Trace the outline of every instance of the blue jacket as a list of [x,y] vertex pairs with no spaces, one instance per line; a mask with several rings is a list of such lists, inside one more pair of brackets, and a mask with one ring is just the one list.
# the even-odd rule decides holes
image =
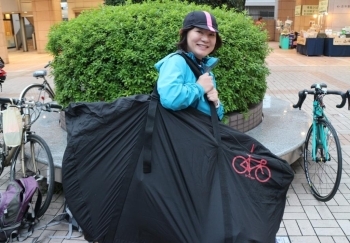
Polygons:
[[[190,106],[195,108],[206,114],[211,115],[210,110],[210,106],[204,97],[205,93],[203,87],[196,83],[197,80],[194,74],[182,56],[175,53],[171,53],[155,64],[155,67],[159,73],[157,84],[157,89],[160,96],[160,101],[163,107],[174,111],[184,109]],[[217,58],[209,57],[203,60],[204,65],[209,66],[216,62]],[[221,102],[220,105],[216,110],[220,120],[223,118],[224,112]],[[211,76],[213,76],[214,87],[216,87],[216,82],[213,73],[209,72]],[[193,53],[187,53],[188,56],[195,60]],[[202,73],[204,73],[203,67],[201,67]]]

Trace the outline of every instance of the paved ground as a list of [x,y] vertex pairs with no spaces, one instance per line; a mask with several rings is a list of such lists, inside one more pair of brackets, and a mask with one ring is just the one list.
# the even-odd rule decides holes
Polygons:
[[[298,161],[291,165],[295,171],[295,178],[288,193],[288,199],[283,219],[278,235],[279,242],[307,243],[350,242],[350,134],[349,124],[350,112],[346,108],[338,109],[334,107],[340,101],[336,98],[326,97],[327,112],[340,137],[343,150],[343,174],[340,188],[334,199],[326,203],[318,202],[309,192],[308,187],[304,187],[306,180]],[[309,88],[313,83],[322,82],[327,83],[329,89],[347,91],[350,87],[350,57],[310,57],[297,54],[295,50],[280,50],[276,41],[269,44],[274,50],[266,60],[271,72],[268,78],[268,87],[267,94],[296,104],[298,98],[297,94],[301,89]],[[52,58],[47,54],[25,53],[18,51],[11,51],[9,55],[11,63],[6,65],[5,69],[8,73],[8,77],[3,86],[3,90],[0,96],[7,97],[17,97],[22,89],[27,85],[37,81],[32,76],[32,71],[40,69]],[[40,236],[41,242],[69,242],[74,243],[87,242],[82,238],[67,240],[49,239],[48,235],[66,235],[68,231],[67,225],[58,225],[47,229],[35,231],[35,236]],[[47,213],[43,216],[42,224],[50,220],[53,216],[62,211],[63,195],[56,195]],[[0,190],[4,190],[8,180],[8,169],[6,169],[0,177]],[[311,98],[307,98],[302,109],[311,113]],[[26,242],[32,242],[29,238]]]
[[[350,242],[350,157],[350,122],[349,124],[350,112],[346,108],[338,109],[335,106],[340,100],[330,96],[324,99],[327,107],[326,111],[339,135],[343,151],[343,173],[340,188],[334,199],[326,203],[318,202],[310,193],[308,187],[304,187],[306,181],[305,176],[298,162],[294,163],[292,166],[295,171],[295,178],[288,193],[288,199],[282,223],[278,235],[284,238],[289,237],[290,242],[306,243]],[[350,89],[350,57],[317,57],[298,55],[295,50],[282,50],[278,48],[278,43],[269,43],[274,48],[274,52],[266,59],[271,72],[268,78],[268,87],[267,94],[289,101],[295,104],[298,99],[297,92],[303,89],[309,89],[312,84],[323,82],[327,84],[329,90],[340,90],[345,91]],[[312,97],[308,97],[304,103],[303,109],[311,114]]]

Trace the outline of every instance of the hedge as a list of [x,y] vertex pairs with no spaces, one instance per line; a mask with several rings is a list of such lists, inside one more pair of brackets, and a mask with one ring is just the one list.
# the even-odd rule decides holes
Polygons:
[[176,51],[176,44],[179,38],[179,32],[184,16],[189,12],[195,10],[207,10],[216,17],[223,42],[223,47],[214,55],[220,59],[219,63],[213,70],[217,80],[220,99],[224,104],[226,114],[235,111],[246,112],[251,104],[259,103],[263,98],[267,88],[266,77],[270,73],[264,60],[270,51],[267,41],[267,32],[254,25],[253,20],[244,13],[240,13],[222,8],[213,9],[206,5],[200,6],[179,1],[160,0],[134,4],[128,2],[124,5],[116,6],[102,6],[98,8],[82,12],[77,18],[52,26],[49,32],[47,50],[54,56],[52,64],[56,93],[56,98],[59,103],[66,106],[71,102],[88,101],[112,101],[119,97],[137,94],[146,94],[152,91],[157,79],[158,74],[154,67],[155,63],[169,53]]

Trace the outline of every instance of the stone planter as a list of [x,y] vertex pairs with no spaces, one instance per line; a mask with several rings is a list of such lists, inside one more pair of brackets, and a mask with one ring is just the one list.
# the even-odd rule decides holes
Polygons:
[[254,128],[259,125],[262,121],[263,117],[262,109],[263,105],[263,101],[255,105],[252,105],[249,109],[248,116],[245,120],[244,115],[238,112],[235,112],[228,114],[229,118],[229,126],[237,130],[242,132],[246,132]]

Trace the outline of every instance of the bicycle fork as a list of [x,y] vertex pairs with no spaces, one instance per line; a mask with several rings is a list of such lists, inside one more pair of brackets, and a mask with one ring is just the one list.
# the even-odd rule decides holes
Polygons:
[[[312,155],[312,160],[316,162],[323,162],[330,161],[330,157],[328,151],[328,129],[323,126],[315,121],[314,120],[313,130],[313,134],[314,134],[313,138]],[[320,152],[320,157],[317,157],[317,153],[318,149]]]

